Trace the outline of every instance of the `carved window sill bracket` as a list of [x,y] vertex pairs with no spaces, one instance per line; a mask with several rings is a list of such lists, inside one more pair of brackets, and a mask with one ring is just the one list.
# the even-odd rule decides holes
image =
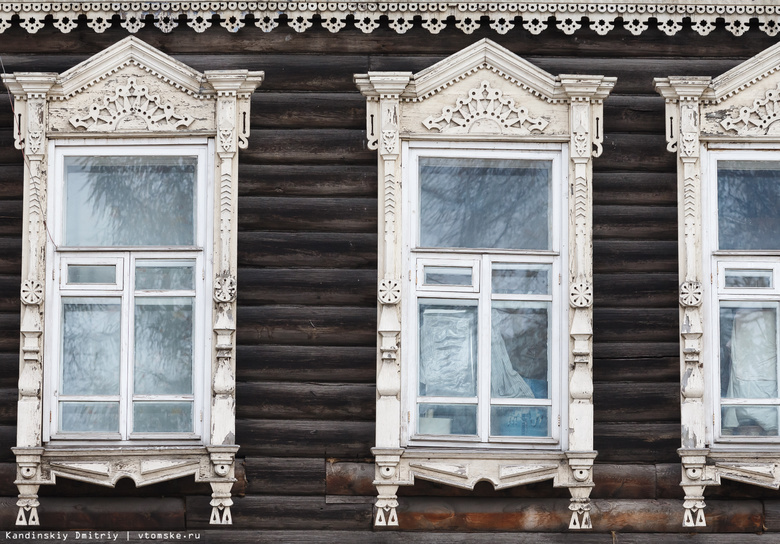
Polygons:
[[[18,73],[2,76],[15,101],[15,147],[25,152],[25,217],[28,223],[23,230],[21,345],[16,458],[19,495],[17,525],[38,525],[38,487],[55,484],[57,476],[113,487],[120,478],[130,478],[139,486],[190,475],[200,482],[209,482],[213,490],[211,524],[230,524],[235,454],[235,379],[236,221],[238,149],[246,148],[249,131],[249,97],[262,80],[264,73],[235,70],[198,72],[130,36],[62,74]],[[211,195],[201,194],[202,205],[194,215],[200,232],[209,232],[197,257],[214,265],[202,281],[209,295],[193,295],[194,322],[205,332],[192,360],[192,429],[182,435],[201,437],[176,446],[171,439],[144,438],[143,445],[138,445],[125,422],[117,419],[115,436],[127,438],[113,443],[100,433],[78,430],[79,447],[58,438],[59,420],[50,413],[57,408],[57,346],[44,345],[44,323],[60,325],[43,314],[57,315],[55,302],[61,294],[60,283],[52,279],[53,262],[64,253],[47,240],[47,214],[60,209],[47,205],[47,196],[58,191],[63,177],[55,160],[60,146],[66,147],[78,138],[79,148],[117,144],[146,150],[138,154],[154,155],[154,148],[179,145],[196,155],[198,187],[214,187]],[[40,7],[26,3],[24,25],[30,24]],[[55,152],[50,154],[49,137],[56,133]],[[125,392],[114,404],[129,403]],[[116,269],[121,269],[121,257],[113,257]],[[110,254],[114,248],[107,246],[101,255]]]

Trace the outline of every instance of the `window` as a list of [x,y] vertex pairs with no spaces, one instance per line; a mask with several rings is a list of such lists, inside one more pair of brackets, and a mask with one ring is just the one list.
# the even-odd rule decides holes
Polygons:
[[49,213],[52,238],[49,243],[50,282],[46,314],[49,320],[47,341],[49,418],[51,422],[47,439],[199,439],[203,434],[205,356],[209,352],[210,336],[205,333],[210,322],[205,297],[211,282],[209,235],[211,231],[209,189],[213,184],[207,144],[141,145],[136,141],[120,145],[54,146],[51,171],[56,173]]
[[485,480],[499,489],[552,479],[555,486],[567,487],[572,495],[570,528],[591,528],[589,495],[592,484],[593,446],[591,197],[593,157],[601,154],[603,104],[616,80],[600,76],[552,76],[489,40],[482,40],[418,73],[374,72],[354,76],[367,101],[366,131],[370,148],[378,150],[379,210],[376,441],[376,525],[397,526],[397,486],[414,484],[415,477],[468,489]]
[[211,484],[211,524],[231,524],[231,491],[235,478],[235,317],[236,313],[238,150],[248,147],[250,98],[264,73],[241,70],[196,71],[131,36],[63,73],[14,73],[1,76],[14,98],[14,135],[16,147],[24,152],[24,227],[22,231],[21,344],[16,456],[19,495],[17,525],[38,525],[38,488],[66,478],[112,487],[125,476],[140,486],[187,476]]
[[667,148],[677,154],[678,201],[680,355],[681,367],[681,438],[682,486],[685,492],[683,527],[706,526],[704,492],[707,486],[718,485],[722,478],[773,488],[780,486],[775,470],[780,458],[778,368],[780,276],[780,140],[774,104],[780,77],[776,72],[780,46],[773,46],[717,78],[686,76],[655,79],[656,90],[666,99]]
[[408,184],[404,184],[411,219],[412,243],[407,253],[408,269],[415,272],[409,286],[415,296],[407,298],[406,321],[417,325],[404,330],[408,338],[402,341],[416,357],[407,385],[409,393],[408,444],[519,443],[554,446],[560,438],[560,372],[562,332],[560,250],[564,231],[560,213],[561,189],[566,183],[561,167],[561,150],[514,146],[487,149],[465,148],[454,143],[437,146],[405,145]]

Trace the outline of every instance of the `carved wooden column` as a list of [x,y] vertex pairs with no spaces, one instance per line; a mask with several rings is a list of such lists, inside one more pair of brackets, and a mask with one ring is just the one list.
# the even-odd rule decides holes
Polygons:
[[678,153],[678,220],[682,228],[679,241],[679,274],[682,279],[679,293],[681,349],[681,447],[678,451],[681,457],[683,471],[681,484],[685,491],[685,511],[683,527],[706,526],[703,510],[705,506],[703,493],[706,486],[715,484],[706,463],[708,451],[706,435],[707,413],[704,402],[705,383],[701,356],[703,331],[701,307],[704,290],[702,280],[702,212],[700,144],[700,99],[710,82],[710,78],[670,78],[666,80],[656,80],[656,88],[666,99],[667,150]]
[[[376,446],[372,450],[376,460],[375,485],[378,491],[375,522],[377,526],[397,526],[397,485],[391,482],[398,477],[397,471],[401,453],[400,446],[401,409],[400,402],[401,376],[399,356],[401,281],[400,245],[398,241],[398,221],[401,212],[399,155],[401,146],[399,134],[399,98],[411,78],[411,72],[384,73],[380,76],[369,74],[373,91],[367,104],[367,132],[370,149],[379,149],[379,202],[378,301],[377,414],[383,414],[376,426]],[[359,85],[368,83],[358,79]]]
[[56,74],[19,74],[8,86],[15,99],[14,123],[15,145],[25,156],[24,187],[24,224],[27,230],[23,246],[21,300],[21,346],[18,411],[19,420],[40,422],[36,425],[17,425],[17,447],[13,449],[17,459],[17,477],[15,482],[19,491],[17,525],[39,525],[37,491],[41,483],[48,483],[40,472],[41,456],[43,452],[41,431],[43,374],[42,355],[46,258],[46,199],[48,147],[46,136],[47,114],[47,94],[56,80]]
[[236,278],[237,258],[237,238],[236,234],[238,190],[238,148],[247,148],[249,132],[248,106],[251,94],[262,78],[248,78],[247,71],[205,71],[204,77],[217,93],[216,114],[216,178],[214,201],[214,240],[214,326],[215,348],[212,363],[211,435],[209,451],[213,467],[211,524],[233,524],[230,509],[232,502],[230,491],[234,482],[234,458],[238,448],[235,444],[235,323],[237,284]]
[[592,467],[596,454],[593,447],[592,310],[593,300],[592,271],[592,158],[600,155],[602,150],[603,126],[602,103],[612,85],[603,88],[603,77],[560,76],[563,89],[571,98],[569,113],[570,130],[569,199],[569,239],[571,244],[569,274],[570,333],[569,384],[569,446],[566,455],[569,460],[570,474],[567,484],[572,496],[570,507],[572,513],[570,529],[592,529],[589,496],[593,486]]

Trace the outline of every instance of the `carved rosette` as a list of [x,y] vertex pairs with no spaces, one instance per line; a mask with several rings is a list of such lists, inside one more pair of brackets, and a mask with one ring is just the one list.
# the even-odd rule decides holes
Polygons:
[[680,304],[684,307],[698,307],[702,305],[703,289],[701,282],[695,281],[685,281],[680,286]]
[[502,90],[493,88],[488,81],[483,81],[480,86],[470,90],[466,97],[459,98],[454,106],[445,107],[439,116],[430,116],[423,121],[423,125],[428,129],[443,133],[496,132],[500,134],[527,134],[543,131],[549,123],[546,119],[531,117],[525,107],[515,105],[514,99],[510,97],[505,97]]
[[29,279],[22,282],[21,293],[21,300],[26,305],[39,305],[43,302],[44,287],[41,281],[34,279]]
[[400,301],[401,295],[401,286],[399,280],[391,280],[385,279],[380,282],[378,292],[378,299],[383,304],[396,304]]
[[584,308],[591,307],[593,302],[593,291],[592,286],[589,282],[583,281],[571,283],[570,290],[570,303],[573,308]]
[[232,276],[222,276],[216,278],[214,284],[214,300],[219,303],[231,303],[236,300],[237,290],[237,284],[236,279]]

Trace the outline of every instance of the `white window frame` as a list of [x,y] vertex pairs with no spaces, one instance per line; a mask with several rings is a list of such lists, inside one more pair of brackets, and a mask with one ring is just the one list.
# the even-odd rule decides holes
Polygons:
[[[566,205],[567,174],[561,163],[568,152],[567,144],[473,143],[446,141],[404,141],[402,150],[404,218],[403,258],[408,273],[404,277],[403,292],[410,294],[402,299],[402,323],[406,323],[401,332],[401,344],[407,347],[407,355],[402,361],[402,419],[402,447],[482,447],[492,449],[524,447],[530,449],[560,449],[566,447],[566,412],[563,405],[565,381],[560,378],[566,367],[563,355],[568,344],[566,312],[564,308],[568,283],[561,269],[561,256],[566,254],[567,227],[561,211]],[[434,249],[419,247],[419,162],[420,157],[451,158],[546,160],[551,162],[550,219],[551,250],[527,250],[451,248]],[[480,324],[478,340],[478,394],[476,398],[478,418],[476,436],[442,435],[422,435],[416,431],[419,397],[417,393],[419,345],[418,299],[444,299],[477,300]],[[549,382],[550,399],[490,399],[490,304],[490,300],[550,301],[551,310],[549,344],[550,368]],[[489,417],[491,404],[533,405],[550,406],[549,424],[551,433],[549,437],[511,436],[490,436]],[[492,263],[551,264],[550,295],[493,295],[490,291]],[[471,287],[419,285],[425,265],[472,267],[473,279]],[[450,398],[436,397],[431,403],[450,403]],[[454,403],[461,403],[467,399],[455,399]]]
[[[713,144],[702,150],[702,199],[704,213],[702,235],[704,277],[711,277],[710,288],[704,290],[708,303],[703,305],[703,316],[704,330],[713,332],[706,336],[702,348],[703,360],[713,362],[712,371],[706,374],[707,387],[704,398],[708,413],[713,416],[707,420],[707,436],[712,448],[728,450],[739,449],[780,450],[780,436],[732,436],[720,434],[722,421],[720,349],[721,336],[719,310],[721,302],[780,303],[780,250],[720,250],[718,237],[719,229],[719,217],[717,187],[717,164],[721,161],[767,161],[780,162],[780,148],[760,144],[744,145]],[[769,288],[730,288],[725,286],[725,269],[750,270],[772,270],[773,287]],[[778,397],[766,406],[780,406],[780,391]],[[758,401],[746,403],[735,402],[728,405],[748,404],[752,405],[765,404]],[[780,361],[778,361],[778,384],[780,384]],[[780,335],[780,318],[778,324],[778,335]],[[777,345],[780,350],[780,336]]]
[[[212,290],[213,234],[213,217],[209,212],[213,207],[213,141],[205,139],[151,140],[134,139],[130,140],[111,140],[50,142],[50,196],[48,202],[47,279],[45,306],[46,328],[44,355],[48,362],[44,377],[44,413],[49,415],[44,421],[44,441],[101,441],[124,444],[186,442],[208,443],[208,393],[206,389],[207,355],[211,350],[211,335],[207,334],[211,321],[207,294]],[[191,247],[70,247],[64,245],[64,159],[70,156],[192,156],[197,158],[197,179],[195,189],[195,245]],[[193,433],[132,433],[132,400],[143,400],[141,396],[131,395],[132,381],[132,302],[135,297],[134,281],[135,263],[139,260],[156,260],[163,264],[178,260],[194,261],[194,289],[190,292],[174,291],[153,293],[162,296],[177,294],[194,297],[193,314],[193,391],[192,395],[172,396],[164,400],[191,400],[193,404]],[[121,299],[121,328],[122,332],[120,394],[118,394],[120,433],[80,432],[59,432],[59,402],[58,385],[61,371],[60,350],[62,296],[99,298],[108,297]],[[117,264],[117,285],[88,284],[80,286],[66,283],[67,264]]]

